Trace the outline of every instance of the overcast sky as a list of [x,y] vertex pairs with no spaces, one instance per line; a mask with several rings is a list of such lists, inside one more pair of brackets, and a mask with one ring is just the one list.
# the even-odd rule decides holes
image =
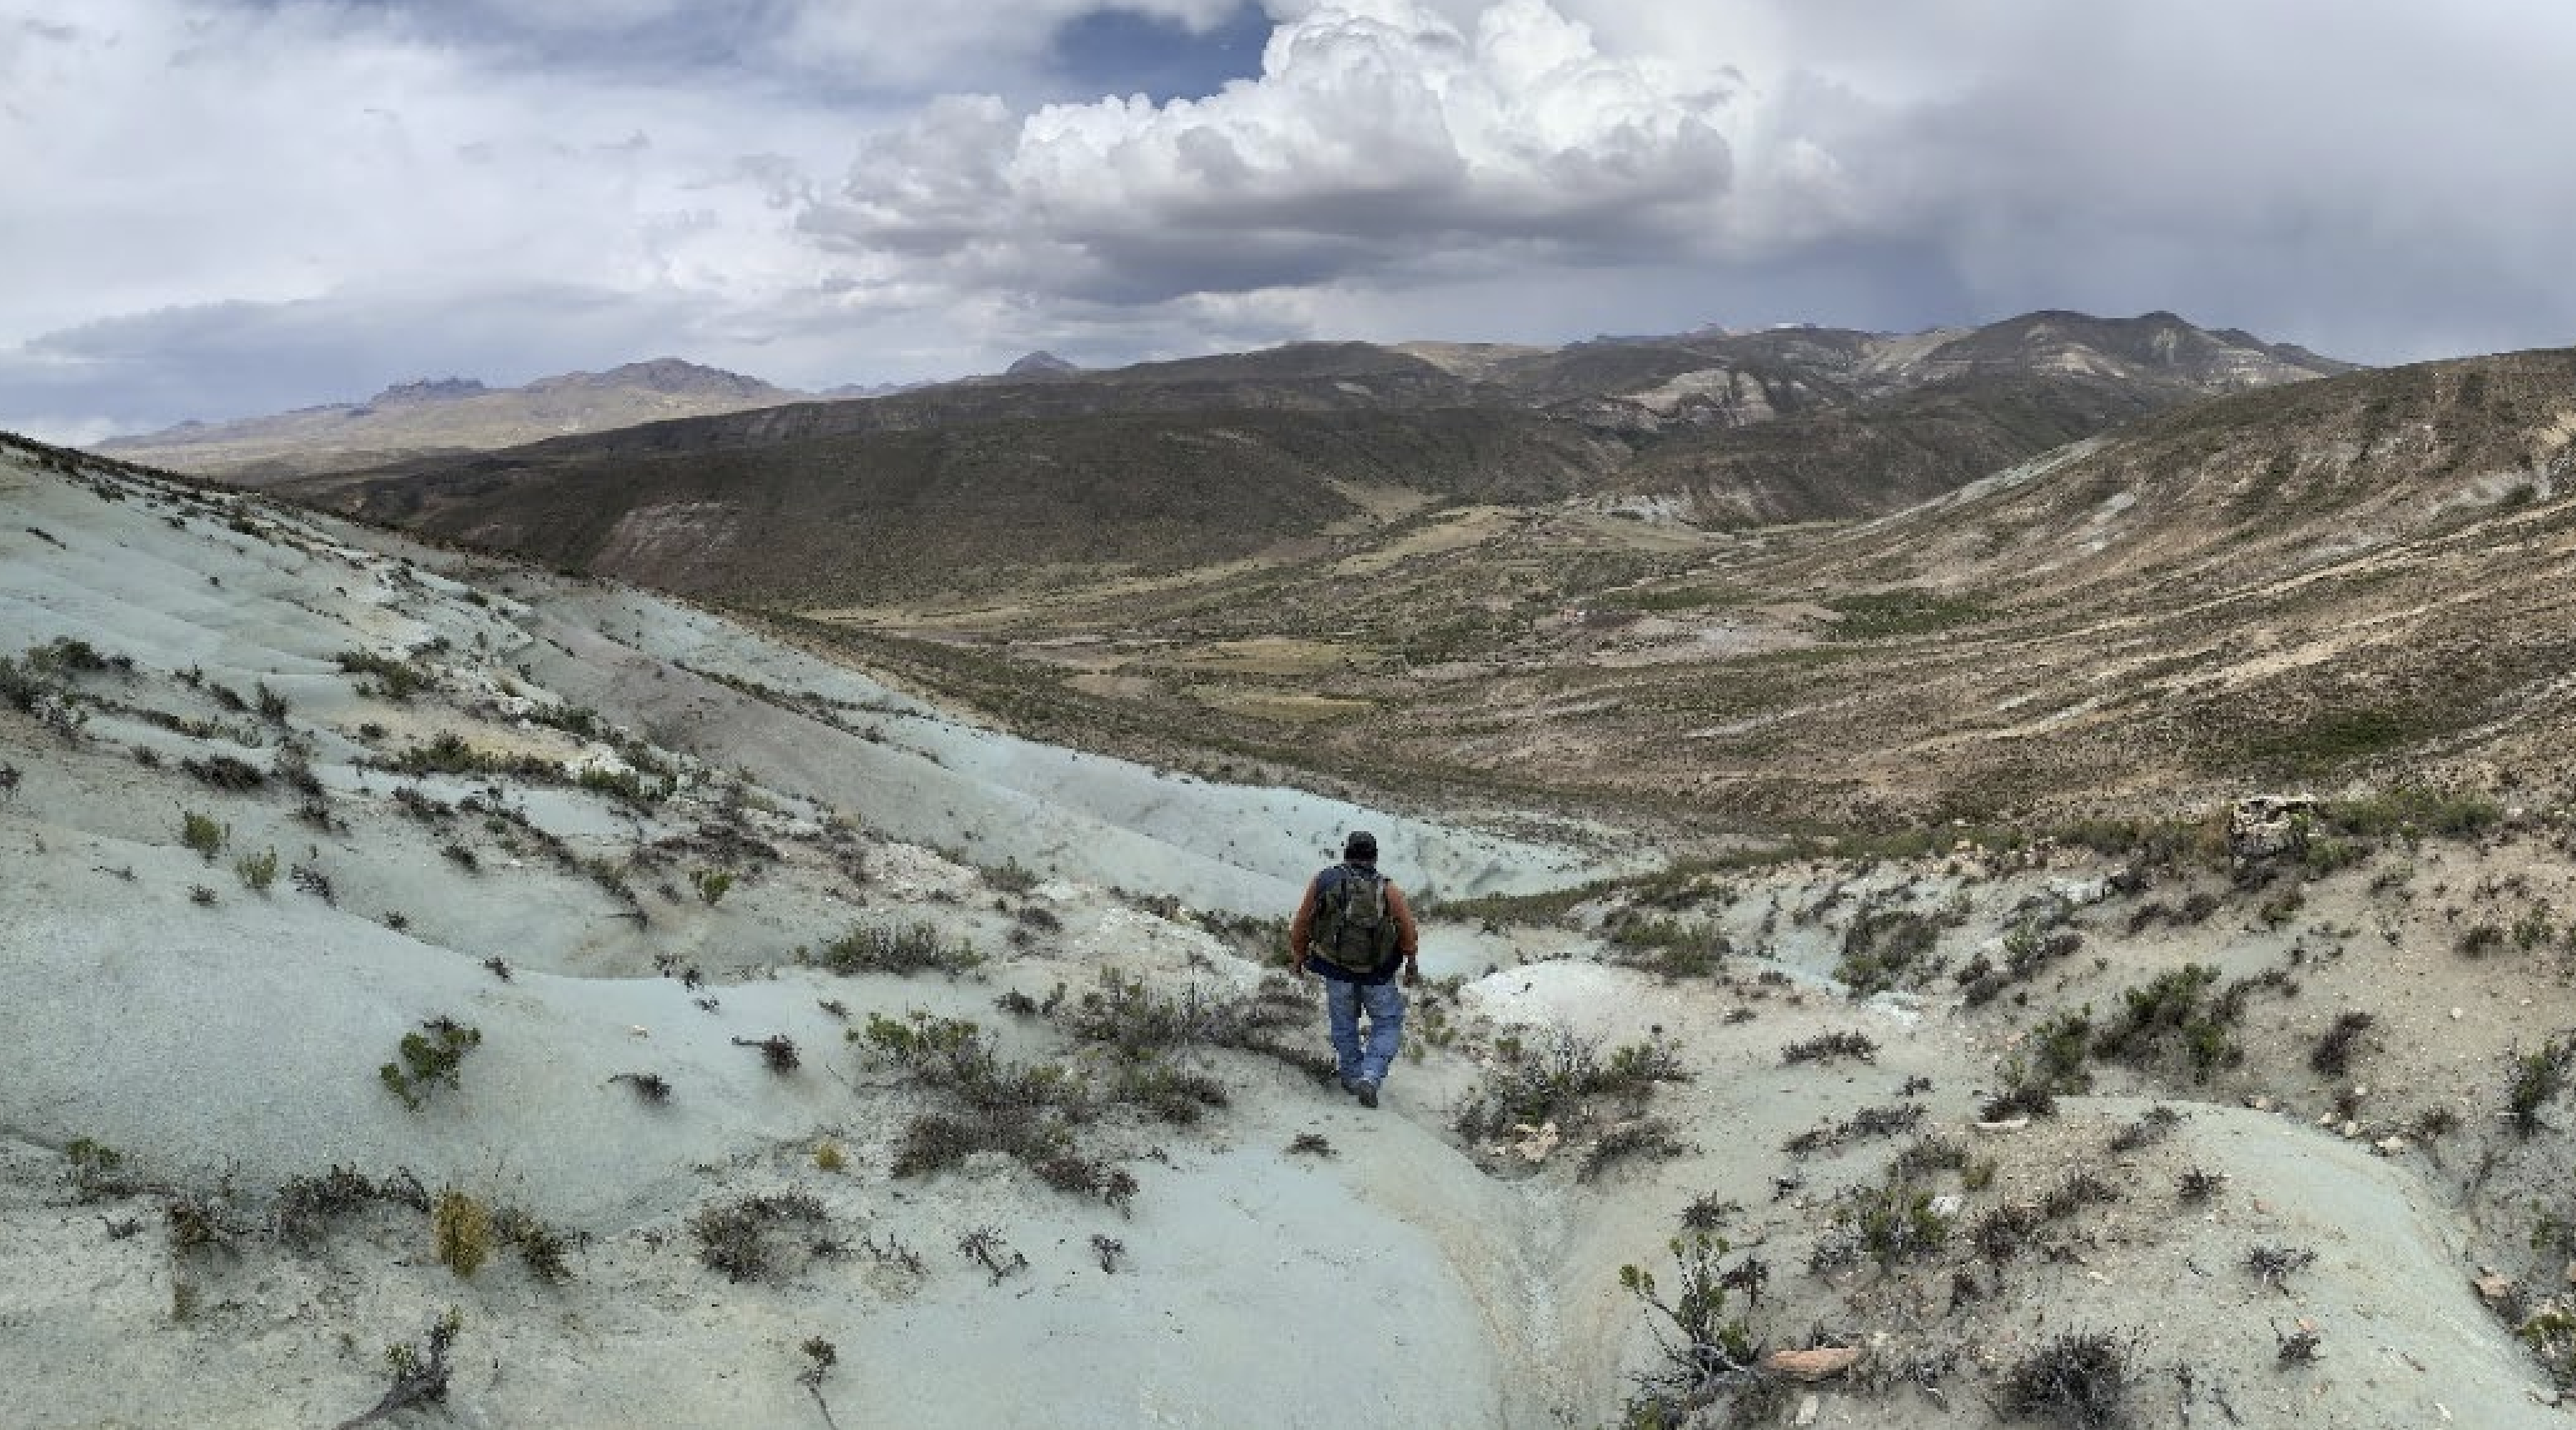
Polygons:
[[2060,306],[2119,316],[2160,308],[2369,362],[2576,343],[2576,7],[2551,0],[893,0],[0,0],[0,426],[63,440],[359,398],[400,380],[461,374],[498,384],[670,354],[805,388],[989,372],[1038,347],[1090,365],[1332,337],[1531,341],[1803,320],[1898,331]]

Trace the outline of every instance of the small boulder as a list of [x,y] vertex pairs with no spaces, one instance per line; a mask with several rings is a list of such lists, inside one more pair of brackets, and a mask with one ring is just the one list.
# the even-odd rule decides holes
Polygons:
[[2258,795],[2239,800],[2231,811],[2228,828],[2228,843],[2231,856],[2241,864],[2249,864],[2303,852],[2316,807],[2316,800],[2306,796]]
[[1766,1371],[1804,1382],[1817,1382],[1842,1374],[1861,1358],[1862,1352],[1858,1347],[1834,1347],[1827,1346],[1801,1350],[1776,1350],[1765,1356],[1760,1364]]

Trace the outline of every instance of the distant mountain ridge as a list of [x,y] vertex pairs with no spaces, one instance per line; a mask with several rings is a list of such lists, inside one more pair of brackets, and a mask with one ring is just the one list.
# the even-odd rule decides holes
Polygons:
[[192,422],[149,434],[97,443],[98,451],[189,473],[255,484],[293,476],[430,455],[511,447],[562,435],[610,430],[661,420],[735,412],[803,400],[806,396],[742,375],[667,357],[623,365],[600,373],[578,372],[537,379],[517,388],[490,388],[477,379],[453,376],[394,384],[364,401],[216,423]]
[[1425,503],[1649,502],[1696,525],[1742,526],[1875,515],[1925,499],[2069,441],[2214,395],[2326,375],[2349,367],[2157,313],[2125,320],[2042,312],[1977,329],[1892,335],[1813,327],[1606,340],[1554,349],[1318,342],[1089,371],[1024,358],[1009,372],[859,401],[803,402],[556,438],[505,451],[424,457],[286,482],[281,491],[354,514],[693,594],[792,604],[808,595],[839,601],[1007,578],[1017,568],[1153,570],[1245,556],[1370,516],[1373,491]]

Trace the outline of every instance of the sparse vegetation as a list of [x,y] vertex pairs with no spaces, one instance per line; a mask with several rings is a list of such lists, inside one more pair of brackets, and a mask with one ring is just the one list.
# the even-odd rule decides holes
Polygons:
[[2516,1051],[2509,1056],[2505,1100],[2506,1115],[2516,1131],[2527,1138],[2541,1128],[2540,1110],[2568,1085],[2571,1069],[2576,1067],[2576,1032],[2552,1038],[2531,1051]]
[[732,1038],[733,1045],[757,1048],[762,1054],[765,1063],[772,1072],[783,1075],[796,1070],[800,1063],[800,1052],[793,1040],[782,1034],[774,1034],[761,1039]]
[[259,788],[266,782],[266,774],[249,763],[234,756],[218,754],[210,756],[186,759],[180,762],[181,769],[201,782],[214,788],[232,792],[245,792]]
[[691,882],[703,903],[711,908],[717,905],[736,882],[736,877],[730,872],[712,869],[701,869],[691,874]]
[[1489,1071],[1483,1084],[1463,1100],[1452,1124],[1458,1135],[1474,1143],[1506,1135],[1517,1125],[1537,1126],[1553,1120],[1573,1120],[1583,1115],[1590,1100],[1607,1096],[1631,1105],[1642,1101],[1656,1083],[1681,1080],[1685,1075],[1671,1046],[1659,1036],[1619,1047],[1605,1063],[1596,1044],[1561,1028],[1548,1033],[1539,1049],[1520,1048]]
[[2065,1430],[2105,1430],[2124,1423],[2129,1393],[2135,1380],[2136,1338],[2102,1331],[2075,1331],[2058,1333],[2008,1370],[1998,1388],[1997,1409],[2011,1417],[2047,1421]]
[[343,673],[372,676],[373,685],[360,685],[362,691],[396,703],[405,702],[434,683],[432,677],[426,669],[411,661],[362,650],[351,649],[340,652],[334,659]]
[[2287,1280],[2290,1275],[2314,1263],[2317,1255],[2312,1249],[2274,1245],[2257,1245],[2249,1250],[2244,1261],[2245,1268],[2262,1284],[2288,1294]]
[[2328,1076],[2341,1076],[2349,1070],[2355,1044],[2376,1022],[2372,1014],[2359,1011],[2348,1011],[2341,1014],[2310,1051],[2308,1063],[2312,1070]]
[[986,961],[971,945],[950,941],[926,920],[895,929],[873,925],[859,925],[819,949],[815,959],[822,967],[839,974],[880,973],[902,975],[934,970],[955,976],[971,972]]
[[1668,1243],[1677,1284],[1668,1299],[1653,1273],[1633,1263],[1620,1267],[1620,1284],[1648,1316],[1662,1354],[1657,1365],[1639,1376],[1639,1395],[1628,1404],[1627,1415],[1630,1425],[1680,1425],[1696,1410],[1719,1398],[1756,1387],[1762,1343],[1746,1317],[1729,1313],[1729,1291],[1744,1289],[1748,1306],[1757,1300],[1765,1274],[1746,1274],[1761,1264],[1749,1256],[1734,1268],[1724,1264],[1733,1247],[1723,1239],[1702,1234]]
[[336,1426],[334,1430],[352,1430],[387,1419],[400,1411],[424,1404],[440,1404],[446,1400],[452,1371],[447,1358],[463,1323],[461,1312],[453,1307],[433,1323],[421,1347],[401,1342],[387,1347],[384,1358],[393,1382],[373,1408]]
[[182,811],[181,838],[183,845],[211,864],[229,841],[229,828],[211,817],[196,811]]
[[993,1285],[998,1285],[1010,1275],[1027,1269],[1028,1265],[1025,1256],[1009,1247],[994,1227],[979,1227],[968,1232],[960,1238],[957,1247],[960,1253],[983,1266],[991,1274]]
[[442,1016],[423,1022],[420,1031],[405,1034],[398,1047],[398,1062],[387,1062],[379,1069],[380,1080],[411,1110],[417,1112],[433,1088],[456,1089],[464,1055],[483,1040],[480,1030]]
[[1616,1163],[1635,1157],[1671,1158],[1686,1155],[1692,1148],[1680,1138],[1678,1125],[1663,1117],[1643,1117],[1615,1123],[1601,1132],[1586,1152],[1577,1172],[1578,1181],[1593,1182]]
[[671,1095],[671,1085],[659,1073],[645,1072],[628,1072],[614,1075],[608,1080],[612,1083],[622,1082],[628,1084],[642,1101],[656,1105],[666,1103]]
[[273,884],[279,868],[279,857],[273,847],[257,855],[245,856],[236,862],[236,872],[243,886],[265,896]]
[[1781,1052],[1783,1065],[1792,1065],[1804,1062],[1827,1062],[1848,1057],[1864,1062],[1874,1062],[1879,1045],[1866,1035],[1851,1029],[1818,1035],[1785,1045]]
[[470,1279],[488,1259],[496,1239],[492,1212],[488,1204],[461,1189],[450,1187],[438,1193],[432,1204],[433,1232],[437,1259],[459,1277]]
[[689,1224],[702,1263],[736,1283],[774,1279],[788,1271],[790,1254],[813,1255],[818,1232],[829,1224],[821,1201],[805,1191],[788,1191],[748,1196],[700,1208]]

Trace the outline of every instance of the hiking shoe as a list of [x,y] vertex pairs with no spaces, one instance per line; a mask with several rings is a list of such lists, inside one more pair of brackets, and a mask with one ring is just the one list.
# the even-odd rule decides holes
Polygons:
[[1338,1078],[1340,1088],[1347,1094],[1357,1095],[1360,1085],[1358,1081],[1346,1076]]
[[1379,1085],[1376,1081],[1362,1079],[1355,1084],[1354,1091],[1362,1107],[1373,1109],[1377,1107],[1379,1102]]

